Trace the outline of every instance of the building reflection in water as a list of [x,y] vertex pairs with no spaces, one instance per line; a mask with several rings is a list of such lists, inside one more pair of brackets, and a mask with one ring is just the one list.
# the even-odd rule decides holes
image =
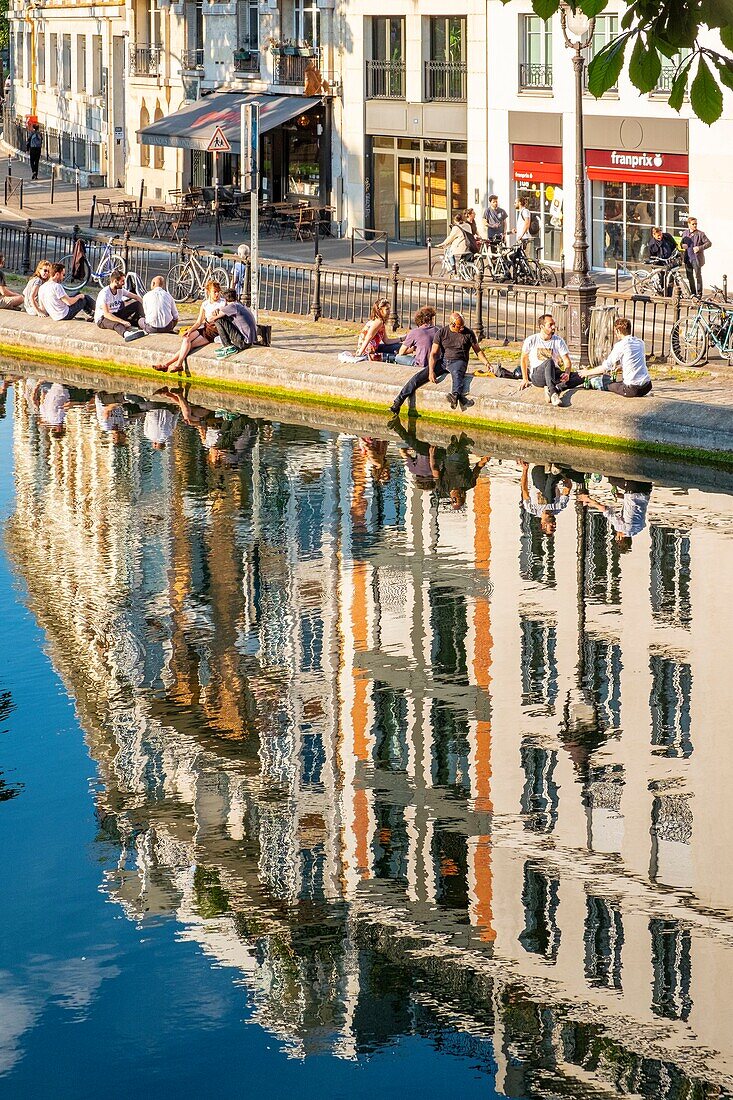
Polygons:
[[[164,447],[154,445],[146,404],[118,394],[124,442],[102,429],[93,408],[68,411],[63,438],[51,435],[22,394],[15,397],[17,510],[6,528],[9,550],[77,708],[105,785],[97,801],[101,836],[119,847],[119,862],[104,887],[134,921],[171,913],[213,958],[241,971],[256,1006],[255,1018],[294,1056],[324,1049],[348,1058],[452,1014],[509,1096],[586,1074],[618,1088],[657,1096],[660,1073],[693,1079],[685,1063],[697,1042],[706,1049],[709,1075],[733,1074],[729,997],[733,982],[731,877],[722,874],[733,840],[728,724],[733,682],[727,671],[731,624],[717,612],[730,604],[733,564],[729,497],[690,491],[680,505],[671,490],[554,468],[483,461],[465,435],[443,446],[403,433],[403,447],[192,407],[178,394],[160,396],[176,414]],[[487,1025],[494,1045],[469,1036]]]

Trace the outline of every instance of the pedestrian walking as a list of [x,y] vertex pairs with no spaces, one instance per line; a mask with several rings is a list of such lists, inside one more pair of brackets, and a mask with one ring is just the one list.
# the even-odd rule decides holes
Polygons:
[[703,285],[701,269],[705,262],[705,251],[710,248],[712,243],[704,232],[699,231],[697,217],[687,217],[687,231],[681,238],[681,244],[684,249],[684,263],[692,297],[701,299],[703,292]]
[[[609,355],[599,367],[580,371],[581,377],[594,383],[590,387],[609,391],[625,397],[644,397],[652,391],[652,382],[647,367],[645,345],[641,339],[632,335],[631,322],[626,318],[618,318],[614,325],[614,331],[617,338]],[[612,375],[619,366],[622,372],[622,379],[619,383]]]
[[469,357],[471,350],[483,360],[489,370],[493,374],[489,361],[479,345],[474,332],[465,326],[464,317],[458,312],[451,312],[449,319],[449,324],[438,330],[432,345],[428,362],[429,382],[436,382],[439,361],[443,362],[444,373],[450,373],[452,380],[452,391],[447,396],[447,400],[452,410],[460,406],[462,412],[475,403],[463,393]]
[[573,372],[570,357],[566,343],[556,332],[556,323],[551,314],[547,313],[539,317],[539,331],[524,340],[521,356],[522,380],[521,390],[531,385],[544,389],[546,400],[555,406],[560,406],[562,393],[567,389],[583,385],[583,376]]
[[31,172],[31,180],[37,180],[43,143],[39,125],[35,123],[27,143]]

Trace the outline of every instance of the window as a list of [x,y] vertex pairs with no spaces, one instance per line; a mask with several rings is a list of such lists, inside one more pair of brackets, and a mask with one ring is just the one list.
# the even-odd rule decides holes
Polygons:
[[426,100],[459,101],[466,99],[466,81],[465,48],[466,30],[465,17],[432,17],[430,21],[430,60],[425,63],[425,96]]
[[520,54],[519,85],[522,90],[541,89],[552,89],[552,33],[550,21],[546,22],[536,15],[525,15],[520,17]]
[[[149,167],[150,163],[150,147],[146,144],[140,143],[140,167]],[[150,116],[147,107],[143,104],[140,111],[140,130],[144,129],[150,125]]]
[[318,47],[319,42],[319,12],[317,0],[294,0],[293,9],[293,38],[298,45]]
[[50,54],[49,58],[50,78],[50,85],[54,88],[58,86],[58,35],[51,32],[50,39]]
[[24,35],[22,30],[16,33],[15,40],[15,63],[16,75],[18,82],[22,82],[24,78]]
[[237,7],[237,45],[239,49],[245,49],[255,53],[259,47],[259,23],[258,0],[239,0]]
[[103,68],[102,35],[92,35],[92,95],[99,96],[104,93],[103,80]]
[[64,34],[62,37],[62,52],[60,81],[61,89],[71,90],[71,34]]
[[37,42],[37,81],[40,86],[46,85],[46,43],[45,32],[39,32]]
[[[596,17],[593,36],[589,47],[585,52],[587,63],[605,46],[618,36],[618,15],[600,15]],[[617,85],[607,90],[612,93],[618,92]],[[584,77],[587,89],[587,65],[584,71]]]
[[84,93],[87,89],[87,44],[85,35],[79,35],[77,38],[77,92]]
[[374,17],[371,22],[372,41],[371,46],[371,59],[367,60],[367,98],[405,98],[405,69],[404,54],[405,22],[403,17]]
[[[153,146],[153,167],[157,169],[162,169],[164,166],[164,147],[160,146]],[[159,103],[157,103],[154,115],[154,121],[157,122],[163,119],[164,115]]]
[[662,67],[656,87],[651,94],[654,96],[667,97],[671,90],[672,85],[681,63],[691,54],[691,48],[683,48],[676,54],[674,58],[662,58]]

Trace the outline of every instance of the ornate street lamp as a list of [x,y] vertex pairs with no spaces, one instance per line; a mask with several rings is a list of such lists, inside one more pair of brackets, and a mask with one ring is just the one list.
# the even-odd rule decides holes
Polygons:
[[573,51],[572,61],[575,74],[576,128],[575,217],[574,259],[571,277],[567,285],[567,294],[569,314],[568,339],[569,350],[576,364],[585,367],[589,362],[588,348],[591,310],[596,302],[597,286],[590,273],[586,216],[583,122],[583,101],[585,60],[584,51],[592,40],[596,19],[587,17],[583,12],[562,2],[560,6],[561,27],[566,47]]

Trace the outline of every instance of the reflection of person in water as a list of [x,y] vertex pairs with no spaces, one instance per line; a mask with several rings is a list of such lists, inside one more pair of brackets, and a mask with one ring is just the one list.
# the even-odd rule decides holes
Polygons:
[[468,491],[474,488],[482,470],[489,460],[489,456],[482,456],[475,465],[471,466],[469,446],[473,442],[462,432],[460,437],[453,436],[443,455],[438,470],[437,490],[440,497],[449,497],[452,509],[457,510],[465,505]]
[[390,425],[401,437],[405,445],[399,449],[404,460],[406,468],[414,480],[414,484],[422,490],[431,491],[436,488],[440,474],[440,470],[445,454],[445,449],[417,438],[414,421],[409,421],[409,430],[405,428],[400,419],[395,419]]
[[390,468],[387,456],[388,444],[386,440],[381,440],[370,437],[362,437],[359,441],[359,447],[365,458],[365,464],[373,480],[379,484],[387,484],[390,479]]
[[615,531],[616,544],[622,553],[631,549],[632,539],[645,528],[647,511],[653,486],[649,483],[609,477],[609,482],[622,498],[621,508],[608,507],[584,492],[578,494],[578,498],[584,505],[602,512]]
[[5,376],[0,382],[0,418],[4,418],[6,415],[6,404],[8,391],[14,380],[13,376]]
[[125,408],[124,395],[99,391],[94,398],[94,404],[97,422],[102,432],[108,434],[114,446],[124,446],[127,442],[128,417]]
[[196,430],[207,455],[207,461],[214,467],[236,468],[252,449],[257,437],[257,424],[247,416],[222,410],[214,412],[204,407],[190,404],[182,392],[165,388],[158,391],[157,396],[164,396],[177,405],[185,423]]
[[51,435],[56,438],[61,438],[65,433],[65,423],[68,412],[73,407],[86,405],[89,399],[90,392],[55,382],[42,381],[37,383],[32,393],[28,398],[30,408],[37,412],[41,424],[48,428]]
[[548,537],[553,537],[556,530],[557,516],[568,504],[572,487],[572,480],[567,471],[562,471],[559,467],[536,464],[532,466],[530,483],[530,468],[528,462],[522,461],[521,495],[523,508],[530,516],[539,517],[542,533]]

